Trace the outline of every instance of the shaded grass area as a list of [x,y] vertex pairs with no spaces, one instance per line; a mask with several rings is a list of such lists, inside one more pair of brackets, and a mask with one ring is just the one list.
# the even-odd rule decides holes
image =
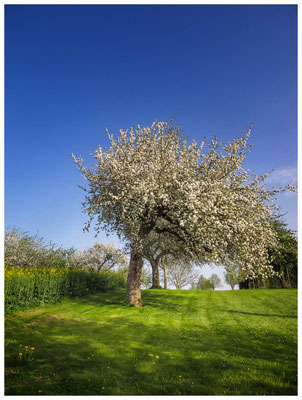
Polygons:
[[[6,395],[17,395],[43,394],[48,395],[263,395],[282,395],[297,394],[297,290],[290,290],[202,291],[144,290],[143,294],[144,308],[129,307],[124,303],[125,291],[120,289],[113,292],[101,293],[35,309],[6,317]],[[35,347],[32,360],[27,361],[18,355],[26,344]]]

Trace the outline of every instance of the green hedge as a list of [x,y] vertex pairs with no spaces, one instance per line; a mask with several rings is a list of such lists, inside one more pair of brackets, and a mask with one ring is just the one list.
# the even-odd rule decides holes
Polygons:
[[54,303],[59,301],[66,297],[79,297],[89,293],[100,291],[105,291],[120,287],[125,287],[126,284],[124,275],[113,272],[95,272],[77,268],[39,268],[5,267],[5,312],[11,312],[20,309],[33,307],[48,303]]

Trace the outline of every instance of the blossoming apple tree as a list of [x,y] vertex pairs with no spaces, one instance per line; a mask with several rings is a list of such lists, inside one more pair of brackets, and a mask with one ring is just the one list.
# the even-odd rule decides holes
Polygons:
[[195,140],[190,143],[183,139],[178,128],[171,122],[156,122],[149,126],[120,130],[118,138],[108,133],[110,145],[107,151],[98,146],[93,156],[95,161],[91,169],[83,165],[83,158],[72,155],[78,167],[88,184],[84,189],[87,195],[82,207],[89,217],[84,229],[89,229],[94,218],[96,233],[103,229],[114,233],[131,245],[131,252],[127,284],[127,299],[129,303],[138,306],[142,304],[140,288],[140,281],[143,264],[143,247],[150,234],[154,232],[179,243],[186,253],[205,262],[223,263],[225,259],[239,259],[241,269],[246,277],[265,276],[273,272],[268,259],[267,249],[276,239],[268,218],[277,211],[273,203],[277,193],[285,189],[267,189],[264,182],[267,175],[258,176],[244,169],[242,164],[251,147],[247,142],[250,135],[250,131],[226,144],[218,143],[217,138],[211,138],[210,142],[204,141],[199,146]]
[[123,251],[118,247],[112,244],[97,243],[96,241],[93,246],[82,251],[74,251],[68,259],[68,265],[73,266],[81,266],[91,270],[104,271],[108,271],[112,269],[117,267],[122,268],[126,267],[127,263],[127,258]]

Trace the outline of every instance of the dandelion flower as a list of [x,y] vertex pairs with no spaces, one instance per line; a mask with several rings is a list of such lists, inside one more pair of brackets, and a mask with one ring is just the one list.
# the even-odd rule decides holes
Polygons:
[[31,350],[35,350],[35,347],[31,347]]
[[24,346],[26,350],[29,346]]
[[153,357],[153,354],[148,354],[148,356]]
[[21,352],[19,353],[20,357],[23,353]]
[[159,359],[159,356],[157,355],[156,354],[156,358]]

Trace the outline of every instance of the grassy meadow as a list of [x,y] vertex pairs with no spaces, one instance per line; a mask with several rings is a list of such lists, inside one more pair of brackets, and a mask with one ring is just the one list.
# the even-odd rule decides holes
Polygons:
[[5,395],[293,395],[297,394],[297,289],[283,289],[227,291],[199,291],[143,290],[144,308],[128,307],[125,302],[125,288],[104,293],[91,294],[81,298],[66,299],[62,302],[8,315],[6,319],[6,335]]

